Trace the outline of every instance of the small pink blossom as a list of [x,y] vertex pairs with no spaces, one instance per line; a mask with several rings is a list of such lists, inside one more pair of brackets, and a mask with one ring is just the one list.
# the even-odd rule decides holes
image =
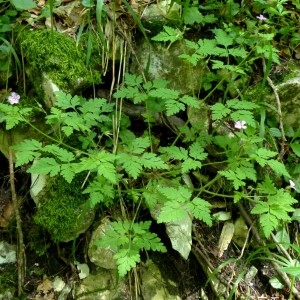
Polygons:
[[237,129],[246,129],[247,128],[247,124],[246,121],[237,121],[236,123],[235,121],[234,127]]
[[257,18],[257,19],[261,21],[264,21],[268,19],[262,14],[259,15],[255,17]]
[[20,95],[16,94],[18,93],[12,92],[10,96],[8,97],[8,101],[11,105],[18,104],[20,100]]

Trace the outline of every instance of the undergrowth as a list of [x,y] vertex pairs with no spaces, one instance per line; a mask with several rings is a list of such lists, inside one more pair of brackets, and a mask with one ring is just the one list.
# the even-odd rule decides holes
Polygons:
[[[291,12],[286,1],[253,1],[252,7],[242,6],[228,0],[221,5],[209,0],[206,6],[185,1],[181,22],[186,26],[208,26],[205,36],[196,40],[186,38],[189,27],[175,28],[163,25],[163,30],[152,38],[152,42],[163,42],[167,48],[179,40],[185,43],[187,51],[178,56],[193,67],[204,60],[209,72],[200,79],[202,86],[200,91],[194,91],[194,95],[182,95],[175,89],[169,88],[170,82],[158,78],[152,81],[146,80],[143,75],[126,73],[122,83],[113,94],[114,102],[103,98],[87,98],[68,94],[61,91],[56,93],[56,102],[44,118],[45,123],[53,129],[50,136],[41,131],[31,122],[32,108],[14,103],[0,103],[0,121],[5,124],[6,130],[13,130],[24,123],[34,128],[40,135],[42,140],[28,139],[12,147],[16,154],[16,168],[27,164],[29,173],[62,178],[69,185],[79,173],[85,178],[81,186],[83,195],[87,195],[86,207],[106,209],[119,204],[124,205],[124,199],[132,201],[136,208],[131,212],[115,216],[106,235],[97,242],[98,246],[117,248],[115,256],[120,277],[126,275],[128,271],[140,263],[140,250],[167,251],[157,234],[150,231],[151,220],[142,220],[139,214],[142,209],[147,209],[158,223],[179,222],[185,218],[196,219],[211,227],[214,221],[211,212],[212,203],[207,196],[213,196],[217,199],[229,198],[234,205],[242,204],[254,216],[258,216],[261,238],[267,240],[292,222],[292,213],[296,213],[295,191],[299,191],[298,178],[300,171],[292,166],[290,157],[299,157],[299,130],[295,129],[292,136],[286,135],[280,109],[280,102],[269,104],[260,92],[253,98],[246,93],[253,73],[259,71],[255,79],[258,88],[265,91],[268,84],[272,87],[270,76],[271,67],[281,65],[280,46],[275,40],[288,36],[292,49],[298,42],[296,30],[286,16]],[[172,130],[177,134],[161,147],[159,138],[153,129],[158,119],[162,122],[168,122],[180,113],[185,113],[184,122]],[[124,100],[145,108],[142,118],[148,128],[138,134],[131,129],[131,120],[121,112]],[[237,22],[230,21],[233,16],[238,19],[241,13],[249,15],[242,28]],[[200,111],[207,111],[208,118],[195,120],[192,115],[200,116]],[[276,120],[268,121],[268,114],[271,110],[280,116]],[[290,141],[293,154],[284,152]],[[218,16],[219,7],[228,11]],[[291,1],[293,6],[299,7],[298,1]],[[211,27],[220,16],[222,21]]]

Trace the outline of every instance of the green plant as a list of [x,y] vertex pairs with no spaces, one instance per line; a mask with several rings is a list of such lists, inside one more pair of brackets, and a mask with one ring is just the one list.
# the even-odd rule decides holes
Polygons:
[[136,266],[136,264],[140,262],[140,249],[164,252],[168,251],[162,243],[156,234],[150,232],[151,221],[144,222],[134,223],[128,220],[124,221],[114,222],[110,223],[110,230],[107,231],[104,238],[97,241],[96,245],[104,247],[110,247],[118,252],[113,256],[116,260],[118,267],[118,272],[120,276],[125,276],[130,269]]
[[[264,64],[266,69],[260,71],[261,88],[265,88],[272,65],[280,63],[279,51],[274,40],[280,33],[276,21],[286,17],[285,1],[278,1],[267,10],[267,1],[255,1],[256,7],[271,15],[269,20],[263,15],[250,15],[243,30],[232,21],[212,29],[197,41],[185,38],[188,28],[182,31],[165,25],[164,30],[151,39],[155,41],[173,43],[183,39],[188,50],[179,57],[189,62],[192,68],[204,60],[210,73],[201,78],[203,84],[198,97],[191,95],[181,95],[177,90],[169,88],[168,81],[157,79],[148,82],[139,74],[125,74],[123,83],[114,94],[115,104],[101,98],[88,99],[60,92],[56,93],[56,102],[45,118],[45,123],[53,128],[53,134],[49,136],[34,126],[30,120],[33,109],[23,106],[0,103],[0,122],[5,124],[6,130],[12,130],[24,123],[38,131],[43,140],[30,139],[12,147],[16,152],[16,167],[29,164],[28,172],[63,178],[67,186],[75,183],[77,187],[82,186],[82,193],[88,195],[87,208],[107,208],[127,204],[129,210],[121,215],[112,215],[111,229],[96,244],[100,246],[110,246],[114,248],[119,274],[123,276],[140,261],[140,250],[167,251],[156,233],[150,232],[151,221],[142,219],[140,215],[141,208],[147,209],[157,222],[166,224],[179,222],[184,219],[198,219],[210,227],[213,222],[211,215],[212,200],[208,199],[207,195],[217,199],[229,199],[233,207],[237,205],[246,206],[249,212],[259,219],[261,238],[267,240],[274,231],[282,232],[282,227],[292,222],[291,214],[297,201],[293,196],[293,187],[286,189],[287,182],[300,173],[292,168],[280,151],[278,144],[282,143],[284,135],[278,128],[281,124],[266,122],[266,106],[277,112],[277,108],[266,103],[261,95],[252,101],[245,97],[241,89],[246,90],[249,74],[258,69],[256,63]],[[214,14],[205,13],[205,7],[188,1],[184,2],[183,19],[186,25],[201,24],[207,25],[216,20],[216,11],[223,9],[238,18],[238,4],[228,0],[222,5],[208,1],[208,7]],[[122,101],[129,101],[134,107],[143,106],[142,117],[148,129],[137,133],[132,129],[130,118],[122,114]],[[169,122],[170,117],[180,116],[184,116],[184,122],[172,130],[175,135],[160,146],[160,137],[155,130],[156,122]],[[40,224],[50,223],[49,228],[54,226],[54,218],[45,221],[45,215],[55,211],[57,203],[53,198],[43,215],[35,217]],[[89,64],[92,46],[89,34],[88,45],[85,55],[74,50],[73,56]],[[84,6],[90,9],[96,5],[98,22],[105,11],[99,2],[83,1]],[[210,116],[200,122],[192,122],[191,111],[196,113],[205,109]],[[293,153],[299,156],[298,132],[295,132],[290,142]],[[36,60],[35,53],[27,53],[35,64],[42,64],[44,57]],[[299,276],[289,265],[284,265],[285,271],[293,276]],[[75,203],[65,214],[75,214],[79,203]],[[34,32],[31,37],[35,38],[51,32]],[[81,182],[74,182],[81,174],[84,178]],[[234,86],[234,92],[230,91],[229,85]],[[25,39],[24,45],[31,46]],[[45,56],[53,54],[45,51]],[[51,63],[56,61],[55,55]],[[57,241],[61,238],[55,235]]]

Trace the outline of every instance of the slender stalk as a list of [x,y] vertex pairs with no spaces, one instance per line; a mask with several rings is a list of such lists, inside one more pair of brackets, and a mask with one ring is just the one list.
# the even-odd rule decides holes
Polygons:
[[11,149],[9,147],[9,171],[10,183],[12,199],[13,206],[16,219],[17,231],[18,238],[17,249],[17,258],[18,280],[18,296],[20,297],[23,291],[24,280],[25,276],[26,262],[25,250],[23,234],[22,229],[22,223],[19,209],[19,205],[15,186],[14,168],[13,159],[13,153]]

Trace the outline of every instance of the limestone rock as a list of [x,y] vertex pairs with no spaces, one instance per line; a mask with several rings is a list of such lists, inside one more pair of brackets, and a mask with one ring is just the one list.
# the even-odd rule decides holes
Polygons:
[[162,79],[169,81],[168,89],[169,88],[177,90],[181,94],[192,94],[200,89],[201,85],[200,79],[207,71],[204,61],[201,61],[194,67],[186,61],[178,57],[179,55],[188,51],[185,47],[184,42],[178,41],[170,46],[168,49],[163,43],[156,42],[149,45],[146,41],[141,41],[137,44],[136,51],[136,55],[132,57],[132,63],[130,69],[131,73],[139,74],[141,70],[146,70],[149,62],[149,69],[147,75],[147,80]]
[[87,300],[92,300],[97,299],[102,300],[106,300],[129,299],[126,295],[127,291],[126,290],[125,282],[121,279],[117,278],[115,270],[110,270],[101,268],[97,268],[94,272],[84,279],[82,280],[81,284],[77,287],[76,292],[76,299]]
[[148,6],[146,6],[143,12],[141,21],[145,29],[149,30],[151,35],[154,35],[158,33],[163,29],[163,25],[173,26],[177,28],[177,27],[181,25],[181,18],[180,13],[181,9],[181,5],[173,1],[169,0],[162,0],[164,1],[159,1]]
[[109,269],[115,269],[117,268],[116,263],[113,257],[116,252],[115,249],[111,249],[110,247],[100,247],[95,245],[95,241],[104,236],[107,229],[110,225],[109,226],[109,221],[108,219],[104,219],[100,225],[98,227],[92,234],[91,240],[89,245],[88,254],[90,261],[94,264],[102,268]]
[[146,266],[141,271],[141,280],[142,284],[141,288],[143,299],[152,300],[180,300],[177,284],[169,280],[167,281],[163,278],[159,269],[157,265],[155,265],[151,259],[149,259]]
[[[284,82],[278,85],[277,88],[280,97],[281,103],[281,107],[283,118],[283,125],[292,127],[297,130],[300,125],[300,117],[299,119],[300,111],[300,77],[295,77]],[[276,103],[272,104],[276,107]]]

